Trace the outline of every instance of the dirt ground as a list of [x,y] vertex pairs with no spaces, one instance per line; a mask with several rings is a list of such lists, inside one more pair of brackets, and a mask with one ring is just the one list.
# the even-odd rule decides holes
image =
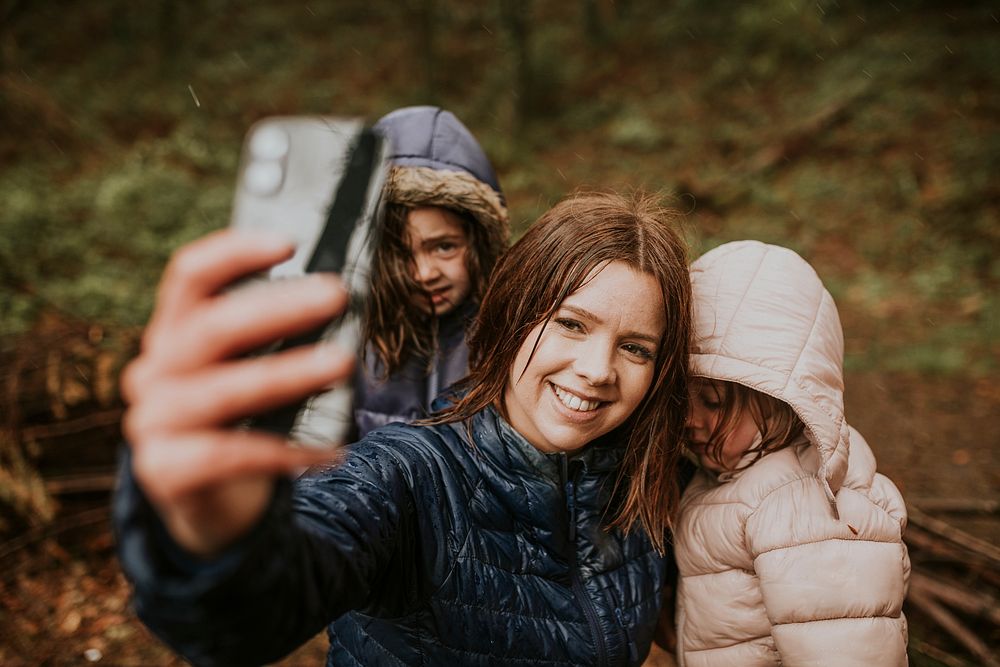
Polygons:
[[[104,499],[91,499],[90,522],[6,556],[0,582],[0,664],[11,667],[78,665],[185,665],[139,623],[128,607],[128,587],[117,565],[105,514],[100,514]],[[1000,425],[1000,388],[986,380],[970,383],[936,377],[931,383],[914,376],[856,373],[848,376],[847,411],[850,420],[866,436],[878,456],[881,469],[895,481],[909,500],[917,502],[922,498],[995,498],[1000,484],[1000,465],[994,452]],[[947,516],[947,521],[995,544],[1000,536],[1000,522],[994,517]],[[327,639],[320,635],[280,663],[283,667],[303,667],[323,664]],[[65,507],[66,513],[80,509]]]

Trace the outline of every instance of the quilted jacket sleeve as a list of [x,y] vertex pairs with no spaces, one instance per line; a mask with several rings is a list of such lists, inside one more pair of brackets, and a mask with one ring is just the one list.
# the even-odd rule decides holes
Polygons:
[[784,666],[851,666],[862,667],[906,665],[906,625],[900,608],[905,595],[908,562],[899,519],[871,500],[867,492],[843,487],[837,495],[839,518],[833,513],[817,477],[807,476],[788,482],[768,494],[746,522],[746,535],[776,648]]
[[134,586],[134,608],[145,624],[175,650],[196,665],[258,665],[274,661],[300,645],[341,614],[369,604],[383,566],[401,547],[399,537],[412,519],[412,502],[401,466],[388,448],[357,446],[345,464],[308,479],[278,482],[272,502],[258,526],[224,554],[211,562],[194,560],[172,541],[132,476],[127,452],[123,457],[122,471],[113,513],[122,567]]

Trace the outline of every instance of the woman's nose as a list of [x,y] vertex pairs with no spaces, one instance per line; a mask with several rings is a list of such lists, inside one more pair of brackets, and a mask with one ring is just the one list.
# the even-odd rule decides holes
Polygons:
[[615,383],[617,374],[612,358],[612,354],[607,351],[596,346],[586,346],[581,346],[574,365],[576,372],[592,386],[596,386]]

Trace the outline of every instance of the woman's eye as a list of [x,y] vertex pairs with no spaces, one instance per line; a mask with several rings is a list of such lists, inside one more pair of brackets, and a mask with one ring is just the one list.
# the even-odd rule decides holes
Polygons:
[[702,403],[706,408],[714,411],[720,409],[722,405],[721,401],[717,400],[714,396],[710,397],[702,396],[701,399]]
[[644,360],[650,360],[654,358],[654,352],[648,348],[642,345],[634,343],[628,343],[622,346],[625,351]]
[[581,332],[583,329],[583,325],[579,321],[568,318],[557,318],[553,321],[562,328],[573,332]]

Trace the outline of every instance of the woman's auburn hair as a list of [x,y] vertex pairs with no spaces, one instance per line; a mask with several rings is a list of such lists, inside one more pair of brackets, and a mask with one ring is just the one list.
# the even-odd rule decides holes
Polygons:
[[616,500],[608,526],[628,531],[638,522],[661,553],[679,503],[678,465],[681,454],[687,406],[686,374],[691,330],[691,289],[686,245],[678,231],[680,212],[661,206],[659,197],[637,193],[627,196],[609,193],[577,193],[560,202],[542,216],[498,262],[468,341],[472,371],[463,384],[467,391],[455,403],[433,417],[430,423],[447,423],[465,420],[492,404],[504,412],[503,398],[517,353],[534,327],[550,319],[566,297],[578,289],[594,269],[616,261],[655,278],[661,290],[667,325],[655,355],[653,380],[641,404],[614,433],[625,440],[625,451],[613,495]]
[[[419,308],[421,288],[415,279],[415,263],[409,242],[408,215],[413,206],[390,202],[386,204],[371,268],[371,292],[366,303],[364,323],[364,339],[371,344],[365,346],[363,354],[368,354],[370,349],[377,357],[380,375],[387,377],[393,374],[410,358],[424,359],[431,364],[437,347],[437,318]],[[464,261],[472,289],[468,298],[477,302],[481,301],[491,272],[503,247],[501,243],[483,231],[467,212],[448,208],[461,218],[468,243]]]

